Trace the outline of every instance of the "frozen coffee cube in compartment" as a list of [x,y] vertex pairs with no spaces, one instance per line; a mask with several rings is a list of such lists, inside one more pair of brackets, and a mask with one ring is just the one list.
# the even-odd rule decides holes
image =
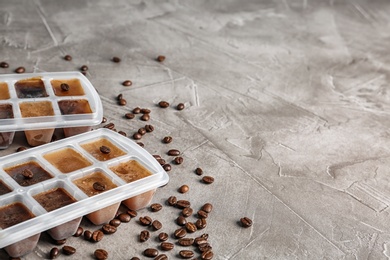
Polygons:
[[5,82],[0,82],[0,100],[5,100],[10,99],[10,96],[7,83]]
[[3,195],[7,194],[13,190],[4,182],[5,181],[0,180],[0,196]]
[[70,147],[66,147],[68,148],[65,148],[44,154],[43,156],[48,162],[54,166],[60,171],[63,173],[69,173],[89,166],[93,164],[89,161],[82,155],[77,151]]
[[[129,183],[133,182],[152,175],[152,172],[136,160],[134,159],[127,160],[118,164],[111,166],[110,169],[117,175],[126,182]],[[151,201],[156,190],[157,189],[153,189],[140,194],[125,200],[122,203],[128,208],[133,210],[137,210],[146,207]]]
[[24,79],[20,80],[15,83],[15,87],[16,93],[18,98],[37,98],[48,97],[48,95],[45,88],[44,83],[40,77],[36,77],[34,78]]
[[[53,184],[49,185],[55,187],[50,188],[42,192],[36,194],[35,195],[36,191],[31,191],[35,194],[32,194],[34,199],[48,212],[64,207],[73,203],[77,201],[65,188],[64,183],[60,182]],[[77,218],[50,229],[46,232],[55,240],[60,240],[65,239],[71,236],[76,232],[81,221],[82,217],[77,217]]]
[[53,90],[56,96],[80,96],[85,95],[84,89],[83,88],[79,79],[75,78],[71,79],[54,79],[50,81],[51,84],[53,88]]
[[53,178],[53,176],[48,172],[38,163],[32,159],[30,161],[17,163],[11,166],[5,166],[4,171],[10,175],[19,185],[24,187],[33,185],[40,182]]
[[[102,170],[96,169],[86,174],[82,177],[78,176],[72,182],[87,195],[90,197],[97,195],[112,189],[116,188],[117,186]],[[117,211],[120,205],[120,201],[111,205],[90,213],[86,216],[93,224],[98,225],[109,222],[110,220],[114,218]]]
[[99,139],[85,143],[81,144],[81,147],[98,160],[101,161],[105,161],[122,156],[126,154],[124,151],[114,144],[109,140],[105,138],[99,138]]
[[[59,107],[62,115],[69,115],[84,114],[88,114],[92,113],[91,107],[90,106],[88,100],[82,99],[78,99],[80,100],[62,100],[58,102]],[[86,132],[91,131],[92,127],[90,126],[78,126],[80,127],[75,127],[63,128],[65,137],[67,137],[75,135]]]
[[[7,124],[6,119],[10,119],[14,118],[13,109],[12,105],[10,104],[0,104],[0,119],[1,125],[5,125]],[[12,143],[14,136],[15,131],[11,131],[13,132],[0,132],[0,149],[4,149],[6,148]]]
[[[38,117],[54,116],[54,111],[52,105],[50,101],[39,101],[37,102],[23,102],[19,105],[22,117],[27,118],[36,117],[36,121],[43,120]],[[25,130],[25,135],[28,143],[32,146],[36,146],[48,143],[51,141],[55,128],[46,128],[48,129],[29,130]]]

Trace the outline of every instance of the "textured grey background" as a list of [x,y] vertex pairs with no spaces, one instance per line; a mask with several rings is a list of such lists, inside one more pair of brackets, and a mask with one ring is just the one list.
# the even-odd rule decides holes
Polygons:
[[[389,178],[390,153],[389,149],[390,65],[389,45],[390,33],[390,1],[289,0],[279,1],[238,0],[188,1],[4,1],[0,2],[0,59],[10,63],[10,69],[0,69],[0,73],[12,73],[17,66],[25,66],[28,72],[77,70],[84,63],[90,67],[87,75],[101,95],[106,117],[129,136],[146,123],[138,119],[124,120],[122,115],[137,106],[152,109],[150,122],[157,130],[141,139],[148,151],[170,159],[165,153],[168,149],[175,148],[182,150],[185,161],[181,166],[173,165],[170,183],[157,191],[153,201],[163,203],[171,195],[190,200],[195,211],[206,202],[213,202],[214,208],[208,219],[208,228],[189,237],[208,232],[216,259],[386,259],[390,257]],[[133,219],[129,224],[122,224],[116,234],[106,237],[98,244],[89,243],[80,238],[70,238],[67,243],[79,251],[72,257],[62,256],[58,259],[89,259],[96,248],[109,250],[110,259],[129,259],[133,256],[141,256],[146,247],[158,247],[155,237],[160,232],[152,232],[152,239],[145,243],[138,242],[137,237],[143,228]],[[147,209],[139,211],[139,216],[148,215],[163,222],[165,232],[172,233],[177,227],[174,221],[180,211],[166,206],[159,213],[152,213]],[[36,250],[24,259],[43,259],[53,245],[44,233]],[[203,185],[192,171],[198,166],[215,178],[215,183],[209,186]],[[19,132],[12,147],[4,151],[0,155],[13,153],[18,146],[25,145],[24,135]],[[236,222],[243,216],[251,217],[255,223],[248,229],[241,228]],[[127,100],[127,106],[119,107],[114,99],[121,92]],[[155,105],[161,100],[169,101],[173,106],[164,110]],[[187,183],[191,190],[186,194],[178,194],[177,187]],[[160,139],[170,134],[175,141],[168,145],[162,144]],[[177,246],[166,254],[175,259],[181,247]],[[133,81],[133,87],[123,87],[120,83],[127,78]],[[186,110],[178,111],[173,107],[180,102],[186,103]],[[156,55],[166,55],[165,63],[155,62]],[[119,56],[123,61],[118,64],[109,61],[114,56]],[[66,53],[73,56],[71,63],[61,59]],[[96,229],[87,220],[82,225],[91,230]],[[6,258],[5,252],[0,251],[0,259]]]

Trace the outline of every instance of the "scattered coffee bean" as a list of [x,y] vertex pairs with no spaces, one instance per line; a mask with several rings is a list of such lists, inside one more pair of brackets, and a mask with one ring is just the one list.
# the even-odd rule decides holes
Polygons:
[[173,206],[175,206],[177,203],[177,198],[174,196],[170,196],[167,201],[168,205]]
[[251,219],[247,217],[244,217],[240,219],[240,222],[242,226],[243,227],[247,228],[252,226],[252,221]]
[[152,248],[148,248],[144,250],[143,254],[147,257],[156,257],[159,253],[157,249]]
[[171,156],[176,156],[180,155],[180,151],[176,149],[171,149],[166,153]]
[[132,113],[126,113],[125,116],[126,119],[132,119],[136,116]]
[[139,134],[144,135],[146,134],[146,129],[144,128],[139,128],[138,131]]
[[164,61],[166,57],[162,55],[159,55],[156,60],[159,62],[163,62]]
[[187,222],[185,225],[187,232],[191,233],[195,233],[193,232],[197,231],[197,227],[194,223],[190,222]]
[[60,252],[58,248],[57,247],[53,247],[50,251],[49,256],[50,259],[54,259],[57,258]]
[[128,103],[127,102],[126,100],[122,98],[123,99],[119,100],[119,105],[124,106]]
[[134,210],[129,210],[128,209],[127,214],[129,214],[131,218],[135,218],[137,216],[137,212]]
[[66,243],[68,241],[65,239],[62,239],[58,240],[54,240],[54,243],[57,245],[62,245]]
[[84,239],[89,241],[90,239],[91,241],[92,236],[92,232],[88,230],[87,230],[85,231],[84,232]]
[[182,246],[190,246],[194,244],[194,239],[192,238],[181,238],[178,240],[178,244]]
[[179,103],[176,108],[178,109],[176,110],[182,110],[186,107],[185,106],[183,103]]
[[35,176],[34,175],[32,171],[28,169],[24,169],[21,173],[25,179],[31,179]]
[[167,233],[163,232],[159,234],[158,237],[159,241],[163,242],[167,240],[169,236]]
[[194,243],[194,244],[198,246],[202,244],[208,243],[207,240],[208,239],[202,236],[199,237],[195,238]]
[[73,236],[76,237],[78,237],[82,235],[84,231],[82,227],[78,227],[78,228]]
[[206,212],[209,213],[212,211],[213,207],[211,203],[207,203],[205,204],[201,207],[201,211],[202,210]]
[[102,230],[104,234],[112,234],[116,232],[117,230],[118,229],[114,226],[109,224],[105,224],[102,226]]
[[196,168],[195,171],[196,174],[200,176],[201,175],[203,174],[203,170],[200,168]]
[[154,220],[151,225],[155,230],[160,230],[162,227],[162,223],[160,221],[156,220]]
[[169,103],[165,101],[160,101],[158,104],[160,108],[165,108],[169,107]]
[[160,245],[161,250],[165,251],[169,251],[173,249],[174,248],[174,244],[169,242],[162,242]]
[[108,259],[108,252],[106,250],[102,249],[96,249],[94,253],[95,258],[98,260],[104,260]]
[[182,258],[187,259],[192,258],[194,256],[194,252],[190,250],[181,250],[179,253],[179,254]]
[[15,69],[15,72],[20,74],[25,72],[25,68],[23,67],[19,67]]
[[122,98],[123,100],[123,94],[118,94],[117,99],[119,102]]
[[105,191],[106,189],[106,185],[100,182],[97,182],[93,183],[93,188],[97,191]]
[[183,157],[179,156],[178,156],[174,158],[174,163],[178,165],[182,164],[184,160]]
[[202,181],[206,184],[210,184],[214,182],[214,178],[210,176],[204,176],[202,179]]
[[130,222],[131,218],[131,216],[129,214],[125,213],[120,213],[117,217],[121,222],[125,223]]
[[105,117],[103,117],[101,123],[106,123],[107,122],[107,118]]
[[186,218],[183,216],[181,215],[177,217],[176,222],[179,226],[184,226],[187,222]]
[[162,205],[158,203],[154,203],[150,205],[150,208],[152,212],[157,212],[161,210],[162,209]]
[[123,131],[118,131],[118,133],[126,137],[127,137],[127,134]]
[[177,190],[181,193],[185,193],[189,191],[189,186],[187,185],[183,185]]
[[183,209],[181,213],[182,213],[183,217],[188,217],[192,215],[193,213],[193,209],[191,207],[187,207]]
[[140,147],[144,147],[144,144],[141,142],[137,142],[137,143]]
[[212,250],[212,248],[209,243],[203,243],[198,246],[199,251],[204,252],[211,250]]
[[125,86],[131,86],[132,85],[132,81],[128,80],[126,80],[122,82],[122,85]]
[[144,114],[139,118],[143,121],[149,121],[150,119],[150,115],[148,114]]
[[61,83],[60,87],[62,91],[67,92],[65,91],[69,91],[70,87],[67,83]]
[[176,207],[183,209],[191,206],[191,203],[189,201],[185,200],[178,200],[176,204]]
[[21,147],[18,147],[16,151],[19,152],[27,150],[27,148],[23,146],[19,146]]
[[64,58],[64,60],[69,61],[73,60],[72,59],[72,56],[70,55],[65,55]]
[[133,139],[138,140],[140,140],[142,137],[142,135],[137,132],[133,134]]
[[9,64],[8,63],[3,61],[4,62],[0,62],[0,67],[3,68],[8,68],[9,66]]
[[207,226],[207,222],[205,218],[202,218],[198,219],[195,223],[196,227],[199,229],[203,229]]
[[164,141],[162,142],[167,144],[172,142],[173,138],[170,136],[165,136],[162,141]]
[[104,154],[108,154],[112,151],[111,150],[109,147],[102,145],[104,146],[100,146],[100,152],[102,152]]
[[208,217],[208,213],[207,212],[203,210],[200,210],[197,212],[198,218],[207,218]]
[[135,114],[139,114],[141,110],[141,108],[137,107],[135,108],[131,111]]
[[97,230],[92,233],[91,241],[94,242],[98,242],[102,240],[104,236],[104,234],[101,230]]
[[113,219],[108,223],[111,225],[115,227],[121,226],[119,225],[122,223],[119,219],[115,218]]
[[158,159],[161,159],[161,156],[157,154],[153,154],[155,155],[151,155],[157,160]]
[[113,62],[117,63],[121,62],[121,59],[118,57],[113,57],[112,60]]
[[165,163],[166,165],[166,161],[162,158],[160,158],[156,160],[160,163],[159,164],[163,166]]
[[73,255],[76,251],[77,250],[73,247],[69,246],[63,246],[62,249],[63,253],[67,255]]
[[154,260],[168,260],[168,256],[164,254],[161,254],[157,256]]
[[186,229],[182,228],[180,228],[174,231],[174,236],[177,238],[182,238],[186,236],[187,234],[187,233]]
[[111,130],[115,128],[115,124],[114,123],[110,123],[102,127],[104,128],[111,129]]
[[151,110],[146,108],[142,108],[140,111],[140,113],[145,114],[150,114],[151,112]]
[[88,69],[89,68],[85,65],[84,65],[80,67],[80,70],[86,72]]
[[148,132],[153,132],[154,130],[154,129],[153,125],[145,125],[145,130]]
[[150,238],[150,234],[149,231],[145,230],[144,230],[140,232],[139,238],[140,242],[144,242],[148,240]]
[[213,259],[213,255],[214,256],[212,251],[210,250],[206,250],[208,251],[204,251],[201,255],[201,259],[204,260],[209,260]]
[[164,170],[167,171],[171,171],[171,165],[169,164],[164,164],[163,167]]
[[146,226],[150,226],[152,223],[152,219],[148,216],[142,216],[144,217],[140,217],[139,220],[141,225]]

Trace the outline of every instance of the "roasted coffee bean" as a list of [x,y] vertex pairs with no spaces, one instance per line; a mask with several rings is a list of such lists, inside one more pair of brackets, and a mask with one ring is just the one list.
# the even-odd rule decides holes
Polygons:
[[157,154],[153,154],[155,155],[151,155],[157,160],[158,159],[161,159],[161,156]]
[[169,107],[169,103],[165,101],[161,101],[157,104],[162,108],[166,108]]
[[184,160],[183,157],[179,156],[175,157],[174,160],[175,164],[179,165],[183,163]]
[[145,130],[148,132],[153,132],[154,130],[154,129],[153,125],[145,125]]
[[34,175],[32,171],[28,169],[24,169],[21,173],[25,179],[31,179],[35,176]]
[[155,230],[160,230],[162,227],[162,223],[160,221],[156,220],[154,220],[151,225]]
[[178,240],[178,244],[182,246],[190,246],[194,244],[194,239],[192,238],[181,238]]
[[157,256],[154,260],[168,260],[168,256],[164,254],[161,254]]
[[68,241],[65,239],[62,239],[58,240],[54,240],[54,243],[57,245],[62,245],[66,243]]
[[117,217],[121,222],[125,223],[130,222],[131,218],[131,216],[129,214],[125,213],[120,213]]
[[108,259],[108,252],[106,250],[102,249],[96,249],[94,253],[95,258],[98,260],[104,260]]
[[97,182],[93,183],[93,188],[97,191],[105,191],[106,189],[106,185],[100,182]]
[[72,56],[70,55],[65,55],[64,58],[64,60],[69,61],[73,60],[72,59]]
[[142,137],[142,135],[137,132],[133,134],[133,139],[138,140],[140,140]]
[[92,236],[92,232],[88,230],[87,230],[85,231],[84,232],[84,239],[89,241],[90,239],[91,241]]
[[119,101],[123,99],[123,94],[119,94],[117,97],[118,102]]
[[204,176],[202,179],[203,183],[208,184],[210,184],[214,182],[214,178],[210,176]]
[[182,213],[183,217],[188,217],[192,215],[193,213],[193,209],[191,207],[187,207],[183,209],[181,213]]
[[165,136],[162,141],[164,142],[162,143],[171,143],[173,139],[171,136]]
[[73,255],[76,251],[77,250],[73,247],[69,246],[63,246],[62,249],[63,253],[67,255]]
[[182,238],[186,236],[187,234],[187,233],[186,229],[182,228],[180,228],[174,231],[174,236],[177,238]]
[[135,114],[139,114],[141,110],[141,108],[137,107],[135,108],[131,111]]
[[82,235],[84,231],[82,227],[78,227],[78,228],[73,236],[76,237],[78,237]]
[[139,220],[141,225],[146,226],[150,226],[152,223],[152,219],[148,216],[142,216],[144,217],[140,217]]
[[139,118],[143,121],[149,121],[150,119],[150,115],[148,114],[144,114]]
[[176,204],[176,207],[183,209],[191,206],[191,203],[189,201],[185,200],[178,200]]
[[188,222],[185,224],[186,230],[190,233],[195,233],[193,232],[197,231],[197,227],[194,223],[190,222]]
[[141,142],[137,142],[137,143],[140,147],[144,147],[144,144]]
[[198,248],[201,252],[205,252],[211,250],[212,250],[212,248],[209,243],[203,243],[199,245],[198,244]]
[[107,122],[107,118],[105,117],[103,117],[101,123],[106,123]]
[[160,158],[156,160],[160,163],[159,164],[163,166],[165,163],[166,165],[166,161],[162,158]]
[[186,107],[185,106],[183,103],[179,103],[176,108],[178,109],[176,110],[182,110]]
[[208,217],[208,213],[203,210],[200,210],[197,212],[198,218],[207,218]]
[[143,254],[147,257],[156,257],[159,253],[157,249],[152,248],[148,248],[144,250]]
[[179,253],[179,254],[182,258],[187,259],[192,258],[194,256],[194,252],[190,250],[181,250]]
[[9,66],[10,65],[6,62],[0,62],[0,67],[3,68],[8,68]]
[[174,196],[170,196],[167,200],[168,205],[173,206],[175,206],[177,203],[177,198]]
[[140,242],[144,242],[148,240],[150,238],[150,234],[149,231],[145,230],[144,230],[140,232],[139,238]]
[[128,209],[127,214],[129,214],[131,218],[133,218],[137,216],[137,212],[134,210],[129,210]]
[[113,62],[117,63],[121,62],[121,59],[118,57],[113,57],[112,60]]
[[111,150],[109,147],[102,145],[104,146],[100,146],[100,152],[102,152],[104,154],[108,154],[112,151]]
[[171,149],[166,153],[171,156],[176,156],[180,155],[180,151],[176,149]]
[[49,259],[53,259],[57,258],[60,252],[58,248],[57,247],[53,247],[50,251],[49,255]]
[[18,147],[16,151],[19,152],[27,150],[27,148],[23,146],[19,146],[21,147]]
[[172,250],[174,248],[174,244],[169,242],[162,242],[160,245],[161,250],[166,251]]
[[189,191],[189,186],[187,185],[181,185],[183,186],[179,187],[178,191],[181,193],[185,193]]
[[85,77],[87,74],[87,72],[85,71],[81,71],[81,72]]
[[125,86],[131,86],[132,85],[132,81],[128,80],[126,80],[122,82],[122,85]]
[[140,128],[139,130],[138,128],[138,133],[142,135],[146,134],[146,129],[144,128]]
[[240,222],[242,226],[243,227],[247,228],[252,226],[252,221],[251,219],[247,217],[244,217],[240,219]]
[[127,102],[126,100],[122,98],[122,99],[119,100],[119,105],[124,106],[128,103]]
[[102,127],[105,128],[110,129],[114,129],[115,128],[115,124],[114,123],[110,123]]
[[80,67],[80,70],[85,72],[86,70],[87,72],[88,68],[86,65],[84,65]]
[[125,116],[126,119],[132,119],[136,116],[132,113],[126,113]]
[[167,233],[163,232],[159,234],[158,237],[159,241],[163,242],[167,240],[169,236]]
[[203,252],[201,256],[201,259],[204,260],[209,260],[213,259],[213,252],[210,250],[206,250],[208,251]]
[[102,230],[104,234],[112,234],[116,232],[117,230],[118,229],[114,226],[109,224],[105,224],[102,226]]
[[151,112],[151,110],[146,108],[143,108],[139,111],[143,114],[150,114]]
[[69,91],[70,87],[67,83],[61,83],[60,87],[62,91],[66,91],[64,92]]
[[183,216],[181,215],[177,217],[176,222],[179,226],[184,226],[187,222],[186,218]]
[[126,137],[127,137],[127,134],[126,133],[122,131],[118,131],[118,133]]
[[15,72],[21,74],[19,73],[24,73],[25,72],[25,68],[23,67],[19,67],[15,69]]
[[201,175],[203,174],[203,170],[200,168],[196,168],[195,171],[196,174],[200,176]]
[[202,244],[208,243],[207,238],[205,238],[201,236],[196,238],[195,237],[194,244],[198,246]]
[[159,62],[163,62],[164,61],[166,57],[162,55],[159,55],[156,60]]
[[162,209],[162,205],[158,203],[154,203],[150,205],[150,208],[152,212],[157,212],[161,210]]
[[104,236],[104,234],[101,230],[97,230],[92,233],[91,241],[96,242],[98,242],[102,240]]
[[201,211],[202,210],[206,212],[209,213],[212,211],[213,207],[211,203],[207,203],[205,204],[201,207]]
[[116,227],[120,226],[121,222],[119,219],[115,218],[113,219],[108,223],[111,225],[115,227]]
[[172,169],[170,164],[164,164],[163,167],[164,170],[167,171],[171,171],[171,169]]
[[202,218],[198,219],[195,223],[196,227],[199,229],[203,229],[207,226],[207,222],[205,218]]

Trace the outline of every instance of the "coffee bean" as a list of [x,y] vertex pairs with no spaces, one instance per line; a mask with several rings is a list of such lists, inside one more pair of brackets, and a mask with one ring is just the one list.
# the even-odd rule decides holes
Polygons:
[[100,146],[100,152],[102,152],[104,154],[108,154],[112,151],[111,150],[109,147],[102,145],[104,146]]
[[139,220],[141,225],[146,226],[150,226],[152,223],[152,219],[148,216],[142,216],[144,217],[140,217]]
[[3,61],[4,62],[0,62],[0,67],[3,68],[8,68],[9,66],[9,64],[8,63]]
[[211,250],[212,250],[212,248],[209,243],[203,243],[198,246],[199,251],[204,252]]
[[179,254],[182,258],[187,259],[192,258],[194,256],[194,252],[190,250],[181,250],[179,253]]
[[138,133],[142,135],[146,134],[146,129],[144,128],[139,128],[138,131]]
[[185,225],[187,232],[191,233],[195,233],[193,232],[197,231],[197,227],[194,223],[190,222],[187,222]]
[[174,160],[175,164],[179,165],[183,163],[184,160],[183,157],[179,156],[175,157]]
[[176,108],[178,109],[176,110],[182,110],[186,107],[185,106],[183,103],[179,103]]
[[204,251],[201,256],[201,259],[204,260],[209,260],[213,259],[213,252],[210,250],[206,250],[208,251]]
[[183,216],[181,215],[177,217],[176,222],[179,226],[184,226],[187,222],[186,218]]
[[206,212],[209,213],[212,211],[213,207],[211,203],[207,203],[205,204],[201,207],[201,211],[202,210]]
[[159,108],[165,108],[169,107],[169,103],[165,101],[161,101],[157,104],[161,107]]
[[196,168],[195,171],[196,174],[200,176],[201,175],[203,174],[203,170],[200,168]]
[[87,72],[85,71],[81,71],[81,72],[85,77],[87,74]]
[[247,217],[244,217],[240,219],[240,222],[242,226],[243,227],[247,228],[252,226],[252,221],[251,219]]
[[97,191],[105,191],[106,189],[106,185],[100,182],[97,182],[93,183],[93,188]]
[[23,146],[19,146],[21,147],[18,147],[16,151],[19,152],[27,150],[27,148]]
[[105,224],[102,226],[102,230],[104,234],[112,234],[116,232],[117,230],[118,229],[114,226],[109,224]]
[[153,125],[145,125],[145,130],[148,132],[153,132],[154,130],[154,129]]
[[128,80],[126,80],[122,82],[122,85],[125,86],[131,86],[132,85],[132,81]]
[[115,128],[115,124],[114,123],[110,123],[102,127],[105,128],[110,129],[114,129]]
[[172,250],[174,248],[174,244],[169,242],[162,242],[160,245],[161,250],[166,251]]
[[54,259],[57,258],[60,252],[58,248],[57,247],[53,247],[50,251],[49,256],[50,259]]
[[118,94],[117,99],[119,101],[123,99],[123,94]]
[[166,153],[171,156],[176,156],[180,155],[180,151],[176,149],[171,149]]
[[103,117],[101,123],[106,123],[107,122],[107,118],[105,117]]
[[143,254],[147,257],[156,257],[159,253],[157,249],[152,248],[148,248],[144,250]]
[[133,134],[133,139],[138,140],[140,140],[142,137],[142,135],[137,132]]
[[78,228],[73,236],[76,237],[78,237],[82,235],[84,231],[82,227],[78,227]]
[[80,70],[86,72],[88,69],[89,68],[85,65],[84,65],[80,67]]
[[214,178],[210,176],[204,176],[202,179],[202,181],[206,184],[210,184],[214,182]]
[[156,60],[159,62],[163,62],[164,61],[166,57],[162,55],[159,55]]
[[139,238],[140,242],[144,242],[148,240],[150,238],[150,234],[149,231],[145,230],[144,230],[140,232]]
[[141,110],[141,108],[137,107],[135,108],[131,111],[135,114],[139,114]]
[[131,218],[132,217],[128,214],[126,213],[122,213],[117,216],[117,217],[121,222],[125,223],[130,222]]
[[143,121],[149,121],[150,119],[150,115],[148,114],[144,114],[139,118]]
[[158,161],[161,166],[162,164],[162,166],[166,164],[166,162],[163,158],[160,158],[156,160]]
[[187,234],[187,233],[186,229],[182,228],[180,228],[174,231],[174,236],[177,238],[182,238],[186,236]]
[[170,143],[171,143],[173,139],[171,136],[165,136],[162,141],[164,142],[162,143],[167,143],[165,144]]
[[126,119],[132,119],[136,116],[132,113],[126,113],[125,116]]
[[152,227],[156,230],[160,230],[162,227],[162,223],[160,221],[156,220],[154,220],[151,225],[152,225]]
[[118,57],[113,57],[112,60],[113,62],[117,63],[121,62],[121,59]]
[[194,244],[194,239],[192,238],[181,238],[178,240],[178,244],[182,246],[190,246]]
[[64,60],[69,61],[73,60],[72,59],[72,56],[70,55],[65,55],[64,58]]
[[144,147],[144,144],[141,142],[137,142],[137,143],[140,147]]
[[195,237],[194,244],[198,246],[202,244],[208,243],[207,240],[207,238],[201,236],[196,238]]
[[167,233],[163,232],[159,234],[158,237],[159,241],[163,242],[167,240],[169,236]]
[[124,106],[128,103],[127,102],[126,100],[122,98],[123,99],[119,100],[119,105]]
[[34,175],[32,171],[28,169],[24,169],[21,173],[25,179],[31,179],[35,176]]
[[67,83],[61,83],[60,87],[62,91],[67,92],[65,91],[69,91],[70,87]]
[[190,207],[187,207],[183,209],[181,213],[182,213],[183,217],[188,217],[192,215],[193,211],[194,210]]
[[161,254],[157,256],[154,260],[168,260],[168,256],[164,254]]
[[101,230],[97,230],[92,233],[91,241],[96,242],[98,242],[102,240],[104,236],[104,234]]
[[167,171],[171,171],[171,165],[169,164],[164,164],[163,167],[164,170]]
[[153,154],[155,155],[152,155],[156,160],[161,159],[161,156],[157,154]]
[[181,193],[185,193],[189,191],[189,186],[187,185],[183,185],[177,190]]
[[183,209],[191,206],[191,203],[189,201],[185,200],[178,200],[176,204],[176,207]]
[[198,219],[195,223],[196,227],[199,229],[203,229],[207,226],[207,222],[205,218],[202,218]]
[[15,69],[15,72],[20,74],[25,72],[25,68],[23,67],[19,67]]
[[65,239],[62,239],[58,240],[54,240],[54,243],[57,245],[62,245],[66,243],[68,241]]
[[174,196],[170,196],[167,200],[168,205],[173,206],[175,206],[177,203],[177,198]]
[[108,252],[106,250],[102,249],[96,249],[94,253],[95,258],[98,260],[104,260],[108,259]]
[[198,218],[207,218],[208,217],[208,213],[203,210],[200,210],[197,212]]
[[150,205],[150,208],[152,212],[157,212],[161,210],[162,209],[162,205],[158,203],[154,203]]
[[89,241],[90,239],[91,241],[92,236],[92,232],[88,230],[87,230],[85,231],[84,232],[84,239]]
[[120,226],[120,225],[122,222],[118,219],[114,218],[116,219],[112,219],[109,223],[110,225],[116,227]]
[[77,250],[73,247],[69,246],[63,246],[62,249],[63,253],[67,255],[73,255],[76,251]]
[[118,131],[118,133],[126,137],[127,137],[127,134],[126,133],[122,131]]
[[127,214],[129,214],[131,218],[133,218],[137,216],[137,212],[134,210],[129,210],[128,209]]
[[143,114],[150,114],[151,112],[151,110],[146,108],[143,108],[139,111]]

